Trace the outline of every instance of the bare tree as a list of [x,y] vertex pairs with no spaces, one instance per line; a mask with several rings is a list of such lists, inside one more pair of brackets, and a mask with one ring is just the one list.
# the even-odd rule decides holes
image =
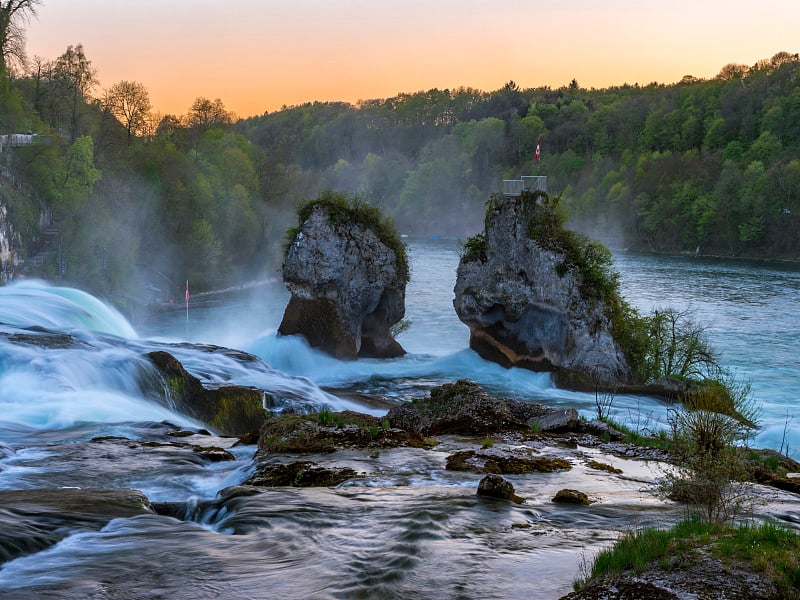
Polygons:
[[231,114],[226,110],[222,101],[218,98],[213,101],[203,97],[198,97],[192,105],[187,116],[187,122],[188,126],[199,130],[201,133],[215,125],[229,124],[231,121]]
[[24,43],[24,33],[21,24],[36,14],[36,6],[41,4],[41,0],[0,0],[0,78],[6,78],[9,65],[16,63],[24,66],[25,62]]
[[74,140],[78,135],[78,129],[81,109],[89,99],[89,95],[93,87],[97,85],[96,70],[91,65],[91,61],[86,58],[82,45],[78,44],[74,47],[70,45],[64,53],[57,59],[53,68],[53,82],[57,95],[61,97],[67,105],[70,137]]
[[148,122],[147,118],[151,108],[149,95],[144,85],[138,82],[120,81],[109,88],[105,93],[103,104],[105,110],[111,114],[126,128],[128,143],[130,143],[132,136],[142,133],[146,127]]

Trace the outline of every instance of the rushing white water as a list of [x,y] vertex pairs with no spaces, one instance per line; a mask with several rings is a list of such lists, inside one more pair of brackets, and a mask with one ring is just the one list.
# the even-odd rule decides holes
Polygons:
[[[623,468],[624,476],[599,475],[579,463],[568,473],[517,477],[513,483],[528,502],[520,506],[482,501],[473,494],[479,475],[444,470],[447,451],[383,451],[377,456],[338,455],[337,461],[369,475],[332,490],[282,489],[220,502],[216,491],[245,480],[253,449],[199,433],[187,438],[192,444],[228,446],[236,459],[211,464],[173,444],[175,427],[197,430],[203,426],[169,410],[159,399],[158,379],[145,353],[166,349],[206,384],[236,383],[265,389],[285,408],[355,408],[377,414],[385,412],[342,398],[358,391],[402,400],[422,395],[435,385],[468,376],[494,393],[556,405],[575,406],[588,417],[594,412],[594,396],[556,389],[547,374],[501,368],[468,350],[468,332],[455,315],[451,302],[459,247],[452,241],[411,241],[409,247],[413,277],[407,291],[408,329],[398,337],[409,354],[396,360],[336,361],[311,349],[302,339],[275,335],[288,296],[280,285],[267,286],[213,308],[191,309],[188,323],[180,310],[133,328],[117,311],[84,292],[28,281],[0,289],[0,491],[66,487],[140,489],[153,501],[196,505],[195,522],[154,515],[115,519],[94,528],[79,525],[52,533],[52,544],[0,566],[0,596],[17,598],[156,597],[261,597],[264,590],[281,597],[505,598],[515,596],[554,598],[568,591],[581,559],[609,543],[621,529],[669,521],[679,515],[643,490],[655,477],[653,468],[643,463],[596,456]],[[722,351],[722,363],[752,381],[753,396],[763,407],[764,428],[755,441],[763,446],[800,448],[800,421],[794,422],[794,401],[800,394],[800,310],[800,271],[793,268],[690,259],[621,255],[617,257],[624,294],[640,309],[668,306],[693,309],[697,321],[708,324],[709,340]],[[664,427],[667,405],[647,397],[617,396],[613,416],[641,429]],[[38,541],[51,535],[41,521],[32,523],[0,506],[0,536]],[[560,509],[549,500],[559,487],[587,488],[601,498],[593,507]],[[800,518],[791,498],[769,513],[790,523]],[[208,344],[237,348],[256,355],[260,360]]]
[[106,334],[128,339],[137,337],[134,329],[122,315],[112,307],[87,293],[74,288],[56,287],[40,281],[22,280],[0,288],[0,323],[21,327],[40,327],[67,332],[75,330]]

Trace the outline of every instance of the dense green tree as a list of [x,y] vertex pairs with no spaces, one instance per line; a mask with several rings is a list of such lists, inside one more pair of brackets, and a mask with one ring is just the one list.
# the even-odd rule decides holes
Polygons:
[[[664,252],[691,252],[795,258],[800,252],[800,62],[795,54],[779,53],[752,66],[728,65],[709,81],[688,76],[674,84],[627,85],[598,90],[572,85],[526,89],[512,82],[495,91],[433,89],[356,103],[311,102],[237,122],[220,101],[198,97],[185,115],[151,116],[148,102],[115,103],[123,83],[132,88],[118,98],[146,100],[146,89],[128,81],[111,87],[100,104],[90,98],[97,74],[78,44],[53,61],[35,57],[26,72],[7,82],[0,109],[0,129],[39,134],[37,142],[3,155],[19,185],[31,190],[28,205],[12,207],[28,232],[43,222],[58,228],[62,254],[68,257],[67,276],[111,296],[144,281],[156,282],[174,297],[188,276],[197,287],[221,285],[274,267],[285,228],[293,222],[295,205],[329,187],[356,196],[394,217],[403,232],[464,237],[481,229],[485,201],[504,179],[542,173],[571,216],[570,226],[617,247]],[[535,147],[541,140],[541,161],[534,161]],[[0,8],[26,4],[0,1]]]

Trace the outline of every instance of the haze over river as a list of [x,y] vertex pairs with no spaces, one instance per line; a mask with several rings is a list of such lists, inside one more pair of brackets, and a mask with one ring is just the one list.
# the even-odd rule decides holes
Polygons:
[[[683,512],[647,491],[660,471],[656,465],[608,456],[588,447],[581,452],[622,469],[623,476],[591,471],[578,462],[570,472],[509,477],[526,503],[516,506],[475,496],[479,474],[445,471],[445,458],[461,442],[449,438],[435,451],[392,449],[368,458],[343,454],[336,459],[366,475],[335,488],[280,488],[223,500],[216,492],[242,482],[252,470],[253,446],[230,448],[237,460],[210,463],[162,449],[139,453],[98,439],[104,436],[163,442],[176,427],[194,430],[202,427],[160,405],[143,354],[156,349],[168,350],[205,383],[238,383],[268,389],[281,406],[353,408],[380,415],[386,411],[341,398],[344,390],[408,399],[425,394],[431,387],[467,376],[494,393],[577,409],[591,418],[595,396],[555,389],[547,374],[505,369],[481,359],[468,349],[468,333],[451,307],[459,245],[452,240],[410,240],[412,279],[406,293],[408,328],[398,339],[410,354],[398,360],[340,362],[312,351],[300,340],[274,334],[289,296],[278,281],[210,308],[176,311],[132,327],[122,315],[83,292],[30,281],[0,288],[0,418],[0,490],[37,490],[47,488],[134,488],[154,502],[183,502],[187,507],[182,519],[152,514],[117,518],[101,526],[78,526],[55,532],[0,503],[0,535],[35,540],[31,551],[0,566],[0,598],[556,598],[570,591],[581,562],[630,527],[672,522]],[[692,311],[722,355],[722,364],[752,382],[752,395],[762,407],[763,426],[753,445],[800,450],[800,415],[794,416],[800,393],[800,269],[790,266],[622,254],[615,257],[625,297],[642,310],[671,306]],[[619,395],[614,399],[613,417],[637,427],[653,429],[666,426],[667,405],[654,399]],[[800,522],[800,508],[790,494],[772,498],[759,510],[790,523]],[[549,501],[558,488],[583,488],[599,501],[586,508],[560,507]],[[56,346],[31,343],[31,326],[72,334],[71,342]],[[254,365],[185,341],[243,349],[265,361]],[[231,447],[233,440],[195,434],[186,441]]]

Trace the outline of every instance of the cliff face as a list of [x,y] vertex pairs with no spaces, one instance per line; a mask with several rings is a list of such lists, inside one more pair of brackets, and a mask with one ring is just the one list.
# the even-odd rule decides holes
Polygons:
[[19,262],[14,247],[16,239],[16,235],[7,218],[7,210],[5,206],[0,203],[0,285],[4,285],[19,274]]
[[[458,267],[454,304],[458,316],[470,329],[470,346],[483,357],[507,366],[518,366],[537,371],[553,371],[557,382],[569,387],[591,388],[595,385],[611,386],[628,382],[631,373],[620,348],[611,335],[608,304],[582,292],[582,277],[577,269],[569,267],[570,262],[564,252],[545,248],[530,237],[531,219],[537,218],[537,210],[531,210],[532,197],[525,201],[518,197],[504,199],[492,205],[487,213],[484,245],[479,253],[463,257]],[[538,202],[548,201],[545,195]]]
[[396,357],[405,353],[400,344],[393,339],[390,328],[404,316],[406,275],[400,267],[395,251],[382,242],[372,229],[356,222],[333,222],[325,206],[315,207],[304,222],[288,250],[283,269],[284,283],[292,294],[278,332],[283,335],[303,334],[311,345],[339,358],[352,359],[359,357]]

